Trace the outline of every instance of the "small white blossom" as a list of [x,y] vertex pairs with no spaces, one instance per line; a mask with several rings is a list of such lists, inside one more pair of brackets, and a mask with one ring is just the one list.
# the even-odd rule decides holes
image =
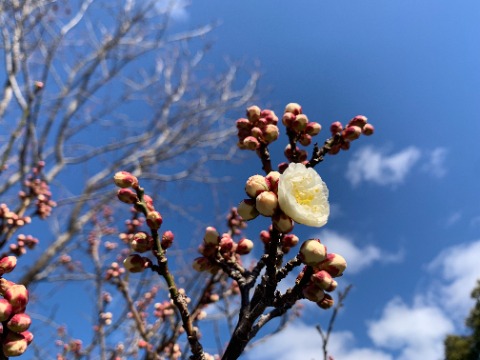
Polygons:
[[304,165],[299,163],[291,163],[280,177],[278,187],[278,199],[281,210],[296,222],[302,224],[315,227],[320,227],[326,224],[330,212],[328,200],[328,188],[316,171],[312,168],[308,168]]

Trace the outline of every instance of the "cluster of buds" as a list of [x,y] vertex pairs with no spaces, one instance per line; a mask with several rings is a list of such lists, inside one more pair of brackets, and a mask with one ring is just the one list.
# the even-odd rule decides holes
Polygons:
[[234,241],[230,234],[226,233],[220,235],[214,227],[206,227],[203,243],[199,248],[199,252],[204,256],[196,258],[193,262],[193,268],[200,272],[207,271],[213,274],[217,273],[221,269],[217,264],[217,257],[219,256],[227,261],[240,262],[240,256],[250,253],[253,248],[253,243],[250,239],[243,238],[238,241],[238,243]]
[[362,115],[357,115],[349,121],[345,127],[338,121],[331,124],[330,129],[332,136],[340,135],[340,141],[334,144],[329,151],[329,154],[333,155],[337,154],[341,150],[348,150],[350,147],[350,142],[358,139],[361,134],[368,136],[372,135],[374,133],[374,129],[373,125],[369,124],[366,117]]
[[291,218],[283,213],[279,206],[278,195],[278,185],[281,174],[276,171],[271,171],[266,177],[261,175],[253,175],[246,181],[245,191],[249,198],[243,200],[238,207],[238,212],[242,218],[246,221],[252,220],[260,214],[267,217],[272,217],[273,226],[282,233],[289,233],[293,228],[293,222]]
[[60,340],[56,341],[56,345],[62,348],[63,354],[57,354],[56,360],[67,360],[67,354],[71,354],[76,358],[80,358],[82,355],[83,342],[79,339],[73,339],[68,342],[64,342]]
[[18,228],[30,223],[32,218],[28,216],[20,216],[15,212],[10,210],[6,204],[2,203],[0,206],[0,228]]
[[[136,301],[135,306],[140,315],[143,319],[146,319],[148,315],[147,311],[150,305],[154,302],[156,294],[157,294],[160,288],[156,285],[155,285],[150,288],[150,290],[145,292],[141,298]],[[133,314],[130,312],[126,314],[129,318],[133,317]]]
[[109,267],[106,271],[105,279],[108,281],[110,280],[117,279],[125,272],[125,269],[120,266],[117,262],[112,262]]
[[11,244],[9,245],[9,249],[10,253],[14,255],[19,256],[26,254],[27,250],[28,249],[33,250],[38,243],[40,243],[38,239],[30,235],[19,234],[17,237],[17,243],[15,244]]
[[243,229],[247,227],[246,221],[239,215],[238,210],[236,207],[232,207],[227,217],[227,226],[230,228],[233,235],[240,235]]
[[327,253],[327,249],[325,245],[321,243],[319,239],[309,239],[302,244],[298,255],[300,259],[306,266],[297,279],[299,282],[304,275],[306,268],[311,266],[313,273],[303,289],[303,294],[305,298],[316,303],[320,308],[327,309],[333,306],[334,301],[331,295],[327,293],[335,290],[337,286],[337,282],[333,279],[342,275],[348,265],[345,260],[341,255],[333,253]]
[[[318,123],[309,121],[308,117],[302,112],[302,107],[296,103],[289,103],[286,107],[282,119],[282,124],[286,127],[289,137],[293,137],[293,141],[298,142],[304,146],[309,146],[312,141],[312,137],[318,135],[323,127]],[[285,153],[289,159],[287,153],[291,152],[291,148],[287,148]]]
[[175,314],[174,305],[169,301],[166,300],[160,303],[158,302],[154,304],[154,316],[164,321]]
[[32,172],[24,182],[24,190],[19,192],[19,196],[22,201],[26,201],[28,199],[35,199],[35,203],[36,209],[35,214],[39,216],[41,219],[45,219],[51,214],[52,208],[56,206],[56,202],[52,200],[52,195],[48,183],[42,178],[41,173],[45,166],[45,162],[41,161],[32,170]]
[[240,149],[253,150],[257,150],[260,146],[260,144],[267,145],[278,139],[279,134],[279,130],[277,126],[278,118],[273,111],[265,109],[266,110],[262,110],[257,106],[252,106],[247,109],[246,114],[247,118],[241,118],[236,121],[236,126],[238,130],[238,137],[239,141],[237,145]]
[[4,298],[0,298],[0,320],[1,324],[0,339],[4,356],[9,357],[19,356],[25,352],[28,345],[33,341],[33,334],[28,331],[31,324],[31,319],[29,315],[25,313],[26,308],[28,301],[28,292],[24,285],[14,283],[4,278],[3,275],[11,272],[15,268],[17,261],[16,256],[8,256],[0,259],[0,295]]
[[[292,233],[288,233],[290,234],[283,234],[281,238],[281,248],[283,253],[286,254],[290,251],[290,249],[298,244],[299,240],[298,236]],[[260,232],[260,238],[264,245],[265,245],[267,249],[270,243],[271,237],[272,226],[270,226],[269,230],[264,230]]]

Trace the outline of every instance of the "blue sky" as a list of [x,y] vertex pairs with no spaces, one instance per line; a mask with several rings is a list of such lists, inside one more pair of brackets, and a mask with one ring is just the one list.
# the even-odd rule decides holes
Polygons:
[[[479,189],[480,157],[477,146],[480,129],[480,22],[480,3],[476,1],[454,2],[441,0],[407,1],[255,1],[229,2],[213,0],[206,2],[194,2],[183,18],[183,25],[193,25],[215,20],[221,20],[210,57],[212,62],[221,66],[226,59],[240,62],[248,69],[260,69],[262,73],[258,104],[281,113],[288,102],[299,102],[311,120],[319,121],[326,130],[332,121],[348,121],[353,115],[364,114],[376,128],[376,135],[355,142],[351,150],[329,158],[316,169],[330,188],[330,199],[334,209],[329,223],[320,230],[299,226],[294,231],[304,239],[318,235],[331,251],[344,254],[350,266],[340,284],[355,284],[336,326],[330,349],[335,359],[442,359],[442,342],[446,333],[463,330],[463,320],[472,304],[469,294],[480,274],[480,222]],[[246,359],[321,359],[321,341],[313,326],[318,323],[325,325],[329,315],[306,304],[305,316],[282,333],[253,349]],[[235,181],[229,184],[222,201],[234,203],[243,197],[243,183],[249,176],[261,171],[259,163],[252,154],[240,167],[227,170],[235,174]],[[283,135],[273,156],[274,162],[282,162],[281,150],[287,139]],[[325,130],[318,137],[320,142],[328,136]],[[248,236],[257,237],[252,226]]]

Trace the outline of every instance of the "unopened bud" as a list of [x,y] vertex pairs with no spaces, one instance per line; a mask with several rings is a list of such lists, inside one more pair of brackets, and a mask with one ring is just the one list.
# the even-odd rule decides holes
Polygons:
[[24,335],[13,332],[9,332],[6,337],[3,341],[2,346],[3,354],[7,357],[14,357],[22,355],[26,351],[28,344],[27,340]]
[[309,122],[306,127],[305,130],[306,134],[313,136],[318,135],[322,128],[320,124],[316,122]]
[[0,299],[0,322],[3,322],[9,319],[12,313],[12,307],[10,303],[5,299]]
[[340,121],[339,123],[337,120],[337,122],[333,122],[330,127],[330,132],[331,130],[332,135],[334,135],[342,131],[343,130],[343,126]]
[[263,136],[263,130],[258,127],[253,127],[250,132],[250,135],[259,140],[261,140]]
[[311,277],[311,282],[317,286],[318,287],[326,291],[332,291],[336,289],[337,285],[337,283],[327,271],[322,270],[314,273]]
[[149,211],[146,218],[146,222],[149,228],[153,230],[158,230],[161,226],[163,222],[163,219],[161,215],[158,211]]
[[244,255],[250,253],[253,248],[254,244],[253,241],[250,240],[245,238],[242,238],[239,242],[236,249],[236,253],[240,255]]
[[251,124],[249,120],[247,119],[241,118],[236,121],[236,125],[237,129],[249,129],[251,128]]
[[29,315],[25,313],[17,313],[7,322],[7,326],[9,330],[19,333],[28,330],[31,324],[31,319]]
[[317,302],[317,305],[323,309],[327,309],[331,308],[334,304],[334,300],[331,296],[330,294],[325,294],[324,298],[321,301]]
[[245,199],[238,205],[237,209],[238,213],[242,218],[243,220],[247,221],[251,220],[255,218],[259,215],[259,213],[255,206],[255,200],[253,199]]
[[265,216],[271,216],[274,214],[278,207],[278,200],[277,196],[274,192],[270,191],[265,191],[261,193],[256,197],[256,208],[260,214],[264,215]]
[[116,185],[117,186],[121,188],[128,188],[132,187],[133,188],[137,188],[138,186],[138,180],[135,176],[130,173],[126,171],[119,171],[121,172],[117,172],[114,176],[114,181]]
[[318,302],[322,300],[325,296],[325,294],[323,290],[312,283],[308,283],[303,289],[303,294],[305,298],[313,302]]
[[17,258],[14,256],[6,256],[0,259],[0,276],[6,273],[10,273],[16,266],[17,262]]
[[132,273],[137,273],[142,272],[147,268],[148,268],[151,263],[151,261],[147,258],[141,256],[137,254],[132,254],[127,257],[123,262],[124,266],[126,270]]
[[152,250],[153,246],[153,239],[147,233],[143,232],[139,232],[134,235],[130,244],[131,248],[135,251],[141,253],[151,250]]
[[273,193],[277,193],[278,188],[278,184],[279,180],[281,174],[277,171],[272,171],[266,176],[266,180],[268,185],[269,190],[275,192]]
[[294,121],[296,117],[295,114],[294,114],[290,112],[286,112],[283,116],[282,118],[282,122],[284,126],[288,128],[291,127],[292,127]]
[[319,239],[309,239],[303,243],[301,247],[299,252],[299,256],[302,262],[307,265],[312,266],[316,266],[326,258],[326,252],[327,250],[324,244],[321,243]]
[[129,204],[134,204],[138,202],[139,200],[135,192],[130,189],[126,188],[122,188],[118,190],[117,195],[118,199],[123,202]]
[[299,140],[300,144],[304,146],[309,146],[311,144],[311,140],[312,140],[311,136],[307,134],[302,134],[302,135]]
[[216,228],[210,226],[206,228],[205,233],[203,240],[205,244],[210,245],[218,245],[220,241],[220,236]]
[[161,241],[161,245],[162,249],[166,249],[170,248],[173,243],[174,239],[174,235],[172,231],[168,230],[163,233]]
[[20,333],[22,334],[20,335],[23,335],[27,342],[27,344],[30,344],[33,340],[34,336],[33,335],[30,331],[24,331]]
[[297,115],[302,113],[302,107],[297,103],[290,103],[286,105],[284,112],[287,113],[287,112],[292,113],[295,115]]
[[270,143],[278,139],[279,135],[279,130],[277,126],[272,124],[268,124],[265,128],[263,132],[263,137],[265,141],[265,142]]
[[360,127],[356,126],[349,126],[342,131],[342,136],[345,141],[351,141],[355,140],[359,138],[362,132],[362,130]]
[[309,122],[307,116],[303,114],[298,114],[300,115],[297,115],[292,125],[292,127],[295,131],[300,132],[304,131],[306,127],[308,122]]
[[252,150],[256,150],[260,145],[259,141],[254,137],[252,136],[248,136],[243,140],[242,145],[246,148],[244,149]]
[[270,232],[266,230],[262,230],[260,233],[260,238],[262,242],[266,245],[268,245],[271,239]]
[[264,191],[268,191],[269,189],[268,183],[265,177],[261,175],[254,175],[250,177],[249,177],[247,181],[245,186],[245,190],[248,196],[252,198],[256,198],[260,193]]
[[247,108],[246,115],[249,120],[253,123],[255,123],[260,118],[261,110],[259,107],[254,105]]
[[347,267],[347,263],[343,256],[333,253],[329,253],[326,257],[326,259],[320,263],[317,267],[318,269],[327,271],[332,277],[337,277],[341,276]]
[[24,285],[15,284],[10,287],[5,293],[4,297],[12,306],[12,312],[17,313],[24,312],[26,308],[28,301],[28,291]]
[[369,136],[373,134],[374,133],[374,129],[373,125],[369,124],[367,124],[363,127],[362,132],[364,135]]
[[361,128],[362,129],[367,123],[367,117],[366,117],[362,115],[358,115],[351,119],[348,125],[349,126],[357,126]]
[[284,236],[282,240],[282,245],[287,247],[289,248],[293,247],[298,244],[299,240],[298,236],[297,236],[294,234],[288,234]]

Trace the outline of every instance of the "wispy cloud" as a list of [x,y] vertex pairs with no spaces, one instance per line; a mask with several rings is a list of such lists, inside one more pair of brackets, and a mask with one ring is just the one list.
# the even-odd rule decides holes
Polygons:
[[444,176],[447,171],[445,166],[445,162],[447,153],[447,149],[442,147],[438,147],[431,151],[426,154],[427,159],[425,163],[422,168],[423,170],[436,177],[440,178]]
[[[269,360],[273,359],[280,360],[303,359],[314,360],[323,360],[322,344],[320,335],[314,327],[308,326],[300,322],[291,325],[277,335],[272,338],[266,343],[254,348],[246,356],[247,359],[264,360]],[[380,350],[371,349],[364,347],[357,347],[355,343],[355,338],[351,332],[333,332],[329,342],[329,352],[335,359],[342,360],[393,360],[392,356]]]
[[161,13],[168,13],[171,18],[178,21],[184,21],[188,20],[189,15],[188,14],[187,9],[189,2],[185,0],[156,0],[156,6],[157,10]]
[[460,211],[456,211],[449,216],[448,217],[445,222],[445,227],[450,227],[457,223],[462,217],[462,213]]
[[388,303],[384,309],[381,318],[376,321],[370,323],[368,332],[370,337],[377,346],[392,350],[400,350],[400,355],[397,360],[423,359],[430,360],[442,358],[443,350],[443,340],[446,335],[455,329],[450,319],[437,307],[423,304],[419,300],[411,306],[406,305],[401,299],[395,298]]
[[381,185],[395,185],[403,182],[415,163],[419,160],[421,153],[418,148],[412,146],[393,154],[388,155],[371,147],[365,147],[361,149],[354,155],[352,160],[348,163],[347,177],[353,185],[357,185],[363,181],[372,182]]
[[317,235],[327,247],[329,252],[332,252],[340,254],[347,260],[349,274],[357,273],[375,263],[385,263],[400,262],[403,258],[403,251],[396,254],[387,253],[372,244],[368,245],[362,244],[361,247],[357,246],[352,238],[338,233],[331,230],[323,230]]

